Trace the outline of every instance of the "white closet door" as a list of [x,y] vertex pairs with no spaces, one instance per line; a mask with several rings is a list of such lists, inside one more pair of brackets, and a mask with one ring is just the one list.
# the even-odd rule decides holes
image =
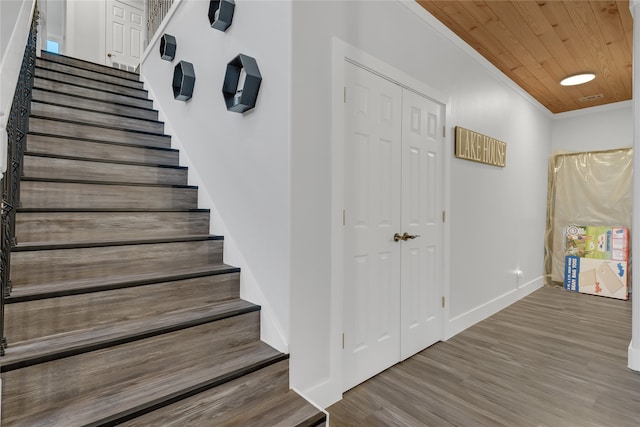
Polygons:
[[443,106],[411,91],[405,89],[403,93],[402,159],[402,231],[417,237],[401,242],[401,289],[402,313],[401,356],[403,360],[440,340],[442,335],[442,273],[443,231],[442,208],[442,184]]
[[440,340],[442,335],[442,263],[443,237],[442,214],[442,156],[444,107],[373,73],[346,62],[346,94],[344,107],[345,129],[345,200],[344,355],[343,359],[344,389],[349,389],[391,366]]
[[345,348],[344,369],[346,390],[400,361],[400,245],[392,239],[394,234],[400,229],[401,143],[401,107],[402,89],[395,84],[351,64],[346,64],[347,100],[345,104],[346,133],[345,138],[345,221]]

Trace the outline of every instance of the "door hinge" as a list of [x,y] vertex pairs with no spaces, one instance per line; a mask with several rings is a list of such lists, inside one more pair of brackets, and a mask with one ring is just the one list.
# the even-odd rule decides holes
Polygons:
[[442,308],[446,307],[445,306],[445,298],[443,295],[441,301]]
[[442,211],[442,222],[444,223],[446,219],[446,212],[444,211]]
[[347,101],[347,88],[345,85],[343,93],[343,100],[345,104]]
[[446,126],[444,126],[442,127],[443,133],[443,137],[446,137]]
[[342,349],[346,348],[345,347],[345,336],[343,332],[342,337]]
[[347,225],[346,224],[346,210],[343,209],[342,216],[343,222],[343,226]]

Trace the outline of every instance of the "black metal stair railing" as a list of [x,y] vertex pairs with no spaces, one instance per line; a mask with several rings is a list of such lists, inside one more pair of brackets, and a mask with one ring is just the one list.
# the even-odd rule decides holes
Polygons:
[[10,270],[11,248],[16,245],[15,230],[15,218],[16,210],[20,205],[20,178],[22,174],[22,164],[24,148],[28,129],[36,56],[38,10],[36,5],[34,12],[12,105],[6,127],[8,139],[7,168],[2,180],[2,200],[0,206],[1,219],[0,224],[1,245],[0,262],[0,355],[4,355],[7,344],[5,335],[4,320],[5,298],[9,296],[11,291]]

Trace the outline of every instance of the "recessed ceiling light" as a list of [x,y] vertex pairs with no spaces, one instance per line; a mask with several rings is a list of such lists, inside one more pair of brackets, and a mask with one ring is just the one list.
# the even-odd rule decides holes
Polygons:
[[594,79],[596,75],[593,73],[583,73],[567,77],[560,82],[561,85],[566,86],[570,86],[582,84],[590,81]]

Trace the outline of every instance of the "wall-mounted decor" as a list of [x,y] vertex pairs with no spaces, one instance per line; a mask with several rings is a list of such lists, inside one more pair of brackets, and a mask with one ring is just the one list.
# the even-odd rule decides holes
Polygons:
[[174,36],[167,34],[163,34],[163,35],[160,41],[160,51],[161,59],[171,61],[175,58],[177,46],[176,38]]
[[228,112],[229,111],[242,113],[255,107],[256,102],[262,78],[256,60],[252,57],[242,54],[240,54],[228,63],[222,90]]
[[192,96],[196,78],[193,64],[185,61],[181,61],[174,67],[173,84],[172,83],[174,96],[175,100],[188,101]]
[[457,126],[455,129],[455,157],[478,162],[495,166],[504,167],[506,164],[506,143],[470,130]]
[[235,6],[234,0],[210,0],[208,16],[211,27],[224,32],[231,26],[233,18]]

